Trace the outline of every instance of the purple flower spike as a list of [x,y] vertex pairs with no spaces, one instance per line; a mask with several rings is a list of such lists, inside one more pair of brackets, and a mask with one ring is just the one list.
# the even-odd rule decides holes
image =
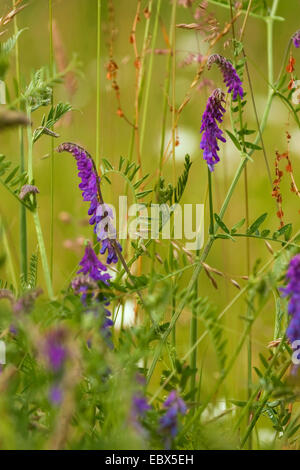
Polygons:
[[91,217],[89,223],[94,226],[95,221],[95,217],[98,204],[98,191],[97,187],[98,179],[95,166],[91,157],[85,150],[75,144],[69,143],[64,143],[59,146],[57,150],[60,152],[66,151],[72,154],[75,158],[77,163],[78,175],[81,180],[79,187],[82,192],[83,200],[90,202],[90,207],[88,213]]
[[[57,150],[59,153],[65,151],[71,153],[77,161],[78,175],[81,180],[79,187],[82,192],[83,200],[90,202],[88,213],[90,217],[89,224],[93,226],[94,230],[97,235],[97,240],[101,242],[101,254],[107,253],[107,264],[118,262],[117,251],[114,244],[111,240],[116,240],[116,231],[113,225],[113,213],[109,206],[103,203],[103,200],[100,187],[100,181],[95,164],[90,154],[77,144],[67,142],[60,145]],[[111,313],[103,306],[108,304],[105,297],[99,291],[97,283],[100,281],[108,285],[111,277],[107,272],[107,267],[101,263],[89,242],[85,249],[84,255],[80,263],[81,269],[76,273],[81,275],[72,280],[71,285],[75,293],[81,296],[82,304],[87,307],[87,311],[94,311],[96,315],[99,313],[99,307],[102,307],[104,317],[101,331],[104,337],[108,339],[111,334],[109,330],[113,323],[110,317]],[[97,295],[92,291],[98,290]],[[118,247],[121,252],[121,247],[119,243]],[[99,305],[100,302],[104,302],[104,305]]]
[[[100,252],[101,254],[105,254],[106,250],[107,252],[107,263],[109,264],[118,262],[118,259],[115,248],[114,247],[109,239],[105,239],[104,241],[103,239],[102,246]],[[120,252],[122,248],[117,241]]]
[[231,63],[224,57],[218,54],[214,54],[209,57],[207,63],[208,70],[215,62],[219,67],[223,74],[224,82],[226,85],[229,93],[233,92],[233,100],[236,100],[238,95],[243,99],[244,94],[241,81],[235,69]]
[[286,333],[291,343],[292,343],[296,340],[300,340],[300,254],[297,254],[290,262],[289,267],[287,272],[286,277],[289,281],[285,288],[281,288],[282,293],[284,297],[289,297],[289,301],[288,312],[291,317],[291,320]]
[[77,273],[82,273],[89,276],[93,281],[101,281],[107,284],[109,279],[110,279],[110,275],[105,271],[107,271],[107,267],[101,263],[93,249],[89,242],[86,246],[84,256],[80,262],[81,269]]
[[142,420],[145,418],[146,414],[150,409],[151,411],[151,406],[148,404],[146,399],[143,395],[142,392],[137,392],[137,393],[133,395],[132,400],[131,412],[130,416],[130,420],[136,431],[142,435],[147,436],[147,433],[145,429],[142,424]]
[[293,35],[292,39],[295,47],[298,48],[300,47],[300,30],[299,30]]
[[55,385],[50,389],[49,396],[50,401],[55,405],[59,405],[62,401],[63,397],[63,394],[61,389],[59,386]]
[[186,413],[187,409],[185,402],[180,398],[177,392],[174,390],[170,392],[168,397],[164,403],[164,406],[167,410],[160,420],[160,431],[167,436],[166,442],[169,446],[170,440],[175,438],[178,432],[178,414],[184,415]]
[[[97,282],[101,281],[107,285],[109,285],[109,280],[111,276],[107,272],[107,267],[100,262],[90,243],[86,245],[84,256],[80,263],[81,269],[77,272],[82,274],[74,279],[73,278],[71,285],[76,294],[81,295],[81,300],[84,305],[88,305],[88,296],[90,300],[95,299],[93,291],[98,287]],[[103,323],[101,329],[103,336],[107,339],[109,339],[111,335],[109,328],[114,325],[110,317],[111,313],[103,305]],[[94,307],[95,313],[97,316],[98,309],[95,305]],[[103,296],[102,301],[105,301],[105,305],[109,304]],[[101,301],[97,296],[96,302]],[[91,312],[91,309],[87,310]]]
[[[113,214],[109,206],[103,203],[101,194],[100,193],[100,178],[97,174],[97,170],[92,158],[87,151],[75,144],[66,142],[60,145],[57,150],[59,152],[67,151],[73,155],[77,161],[78,175],[81,179],[79,187],[82,192],[83,200],[91,203],[87,214],[90,216],[89,223],[90,225],[94,226],[94,230],[97,235],[97,239],[102,243],[101,255],[108,251],[107,263],[118,263],[118,257],[115,249],[109,239],[116,239],[116,230],[113,224]],[[118,243],[119,250],[121,251],[121,245]]]
[[147,402],[146,398],[139,393],[140,394],[135,394],[133,397],[132,412],[135,417],[144,417],[147,411],[151,409],[151,407]]
[[59,372],[63,367],[68,355],[66,346],[65,342],[67,333],[65,329],[61,328],[51,330],[47,334],[44,349],[44,353],[46,357],[48,364],[49,368],[54,372]]
[[214,165],[220,160],[217,152],[219,151],[218,140],[226,142],[222,131],[217,125],[223,121],[223,114],[226,112],[221,102],[224,102],[224,93],[220,89],[216,89],[208,99],[207,106],[202,118],[202,123],[200,131],[203,134],[200,147],[203,151],[203,157],[207,164],[210,171],[214,171]]

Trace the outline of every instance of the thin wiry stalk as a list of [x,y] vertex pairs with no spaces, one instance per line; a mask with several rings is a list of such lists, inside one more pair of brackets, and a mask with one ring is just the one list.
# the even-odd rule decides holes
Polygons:
[[[247,373],[247,392],[248,400],[251,395],[252,387],[252,328],[250,327],[248,332],[247,345],[247,364],[248,368]],[[244,183],[245,205],[246,231],[249,227],[249,207],[248,184],[248,176],[247,163],[244,168]],[[250,271],[250,240],[247,236],[246,241],[246,272],[249,277]],[[241,99],[238,95],[239,116],[240,124],[240,130],[244,129],[243,128],[243,117],[242,112]],[[241,38],[246,25],[246,21],[250,12],[251,6],[252,1],[250,1],[248,7],[247,12],[241,33]],[[242,151],[244,155],[246,151],[244,135],[243,132],[241,136],[242,144]],[[234,23],[232,23],[232,34],[234,45],[236,40],[235,30]],[[250,322],[252,313],[248,305],[246,315]],[[232,0],[230,0],[230,7],[231,21],[233,18],[233,11]],[[249,443],[249,449],[252,450],[252,437],[250,434]],[[236,61],[234,61],[234,62],[236,66]],[[250,420],[250,414],[249,417]]]
[[[146,123],[148,109],[150,90],[152,78],[154,53],[158,29],[159,16],[161,5],[161,0],[157,0],[157,5],[156,10],[155,21],[153,29],[151,45],[151,50],[148,69],[147,73],[147,77],[145,89],[144,103],[143,110],[141,125],[140,142],[141,153],[143,153],[143,147],[145,135]],[[150,22],[148,20],[147,27],[148,27]]]
[[99,172],[100,166],[100,139],[101,137],[100,128],[101,96],[101,0],[98,0],[97,7],[97,81],[96,90],[97,98],[96,111],[96,157],[95,159],[97,172]]
[[[159,176],[162,173],[163,161],[165,146],[165,141],[167,118],[169,93],[170,89],[171,76],[172,54],[173,46],[171,43],[170,48],[170,52],[168,56],[166,76],[164,90],[163,114],[162,124],[161,139],[160,157],[159,168]],[[169,34],[169,38],[172,38],[172,33],[175,29],[176,17],[176,2],[173,2],[170,27]]]
[[[150,22],[153,0],[150,0],[148,7],[149,15],[146,21],[141,57],[139,57],[136,40],[136,30],[137,22],[140,12],[141,4],[140,0],[137,0],[137,8],[132,30],[131,35],[131,41],[133,45],[135,55],[136,67],[135,101],[135,105],[134,114],[135,112],[134,124],[131,135],[129,147],[129,161],[132,162],[133,156],[134,144],[136,144],[136,150],[137,160],[140,167],[139,170],[139,176],[142,177],[141,145],[140,144],[139,117],[140,105],[142,101],[144,89],[144,71],[146,51],[149,34]],[[126,182],[125,193],[128,196],[128,185]],[[141,270],[141,262],[138,260],[138,269]]]
[[[96,91],[96,151],[96,157],[95,159],[96,173],[100,175],[100,142],[101,134],[100,127],[101,123],[100,120],[101,114],[100,116],[101,110],[101,0],[98,0],[97,3],[97,68]],[[94,234],[94,245],[97,241],[96,233]]]
[[[135,102],[135,117],[134,124],[131,135],[129,150],[129,161],[132,161],[133,156],[134,144],[137,138],[139,138],[138,130],[139,120],[138,116],[139,114],[139,107],[142,99],[144,88],[143,84],[144,68],[148,37],[149,35],[150,22],[152,7],[153,0],[150,0],[148,8],[149,10],[150,17],[147,19],[144,34],[141,57],[139,58],[137,49],[136,40],[136,19],[139,15],[141,4],[138,0],[137,6],[137,10],[134,22],[132,31],[131,38],[134,48],[136,61],[139,61],[140,65],[136,70],[136,79]],[[140,144],[136,142],[137,150],[137,158],[139,161]],[[141,168],[140,170],[140,176],[141,174]]]
[[[173,185],[175,188],[176,182],[176,158],[175,154],[176,146],[176,90],[176,14],[177,0],[173,0],[172,17],[172,150],[173,172]],[[172,318],[176,311],[176,302],[175,291],[176,290],[172,289]],[[173,331],[172,330],[173,347],[176,348],[176,324],[174,324]],[[171,252],[170,260],[173,266],[174,255],[172,247]],[[174,229],[173,224],[172,225],[172,234]]]
[[[50,272],[51,280],[53,277],[53,268],[54,246],[54,190],[55,176],[54,145],[54,141],[51,137],[50,142]],[[50,70],[52,75],[54,75],[54,62],[53,39],[53,9],[52,0],[49,0],[49,54]],[[53,106],[54,99],[53,95],[54,91],[52,87],[51,102],[51,106]]]
[[0,216],[0,221],[2,232],[3,243],[5,252],[6,252],[8,264],[8,267],[10,274],[13,286],[16,292],[18,292],[18,285],[16,273],[14,265],[14,262],[9,244],[7,233],[7,228],[5,223],[3,219]]
[[[197,309],[193,308],[192,311],[192,315],[190,329],[191,347],[193,351],[191,355],[191,363],[190,361],[191,368],[194,372],[191,377],[191,399],[194,400],[196,391],[196,384],[197,362],[197,348],[193,348],[197,341],[198,323]],[[209,228],[209,232],[210,236],[214,236],[214,221],[213,202],[212,181],[212,177],[211,173],[208,168],[208,186],[209,206],[210,224]],[[194,296],[195,300],[197,299],[199,294],[198,289],[198,278],[195,283],[194,290]],[[197,252],[197,258],[199,255],[199,249]]]
[[176,12],[177,0],[173,0],[174,10],[174,18],[172,18],[174,22],[173,26],[172,35],[172,151],[173,173],[173,184],[175,188],[176,182],[176,159],[175,155],[176,147]]
[[[42,264],[45,281],[49,298],[52,299],[54,298],[51,275],[48,262],[43,234],[38,212],[38,208],[37,207],[32,211],[34,223],[36,231],[39,248]],[[29,180],[32,181],[33,179],[33,146],[32,129],[30,125],[27,128],[27,134],[28,156],[28,170]],[[27,105],[27,115],[30,122],[31,120],[31,114],[30,105]]]
[[[27,230],[26,209],[22,204],[19,209],[20,211],[19,215],[20,219],[20,271],[23,278],[26,283],[27,277]],[[20,79],[20,60],[19,47],[19,43],[17,40],[15,47],[15,54],[16,76],[16,82],[17,94],[19,98],[21,86]],[[18,130],[19,139],[20,159],[20,171],[23,172],[25,171],[24,144],[24,131],[21,125]],[[17,15],[15,15],[14,20],[14,30],[15,36],[18,32],[18,28]],[[15,6],[16,0],[13,0],[13,6]],[[18,106],[19,110],[22,107]]]

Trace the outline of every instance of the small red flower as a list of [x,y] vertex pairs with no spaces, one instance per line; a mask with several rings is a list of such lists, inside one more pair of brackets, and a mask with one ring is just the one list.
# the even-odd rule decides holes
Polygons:
[[290,56],[289,63],[287,67],[286,66],[286,71],[289,73],[293,73],[295,69],[294,66],[296,61],[295,60],[292,56]]

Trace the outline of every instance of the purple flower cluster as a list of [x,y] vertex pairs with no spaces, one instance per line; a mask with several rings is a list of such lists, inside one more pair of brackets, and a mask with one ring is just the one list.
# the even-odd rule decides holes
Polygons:
[[88,243],[85,249],[85,253],[80,263],[81,269],[77,272],[78,274],[83,273],[84,275],[88,275],[90,280],[97,281],[101,281],[107,284],[111,276],[107,272],[107,267],[103,264],[101,262],[98,258],[90,243]]
[[300,46],[300,30],[298,30],[293,36],[292,38],[294,46],[297,48],[299,48]]
[[42,352],[45,358],[48,369],[51,371],[54,377],[54,382],[49,391],[49,400],[55,405],[59,405],[63,398],[62,378],[65,364],[69,354],[67,342],[68,331],[60,326],[47,332],[44,341]]
[[161,417],[160,422],[160,431],[167,436],[166,440],[166,444],[170,444],[171,440],[175,438],[178,432],[178,414],[184,415],[186,413],[187,409],[185,402],[180,398],[177,392],[174,390],[170,392],[170,393],[163,405],[167,410],[165,414]]
[[[113,224],[113,212],[111,208],[106,204],[99,204],[97,208],[95,219],[96,226],[95,227],[95,231],[97,235],[98,240],[102,240],[100,253],[103,254],[107,253],[107,263],[109,264],[118,262],[118,257],[115,248],[112,243],[110,239],[116,239],[116,230]],[[121,245],[116,241],[117,244],[120,251],[122,250]]]
[[[85,249],[85,253],[80,263],[81,269],[76,273],[81,275],[72,280],[71,285],[75,293],[81,295],[81,299],[84,305],[87,303],[88,295],[92,299],[94,296],[94,292],[97,287],[97,282],[101,281],[108,286],[109,280],[111,276],[107,272],[107,267],[100,262],[90,243],[88,243]],[[109,303],[102,294],[101,300],[98,295],[96,301],[103,301],[104,303],[103,308],[104,318],[101,330],[105,337],[109,337],[110,335],[108,328],[114,324],[110,318],[111,314],[106,307]],[[95,313],[97,314],[99,308],[95,307]]]
[[208,100],[206,108],[202,118],[202,123],[200,133],[203,133],[200,147],[203,151],[203,157],[207,164],[210,171],[214,171],[214,165],[220,160],[217,152],[219,151],[218,140],[226,142],[222,131],[217,124],[223,122],[223,113],[226,111],[222,105],[225,95],[220,89],[216,89],[211,95]]
[[79,187],[82,192],[83,200],[90,202],[90,206],[88,212],[91,217],[89,221],[90,225],[95,225],[95,217],[98,204],[98,191],[97,187],[98,181],[98,177],[93,162],[92,158],[88,155],[86,151],[77,145],[72,143],[62,143],[58,148],[58,152],[66,151],[71,153],[75,158],[77,163],[78,175],[81,180]]
[[[147,400],[144,395],[142,389],[133,395],[132,400],[131,410],[130,417],[130,421],[133,426],[140,435],[147,436],[147,432],[143,425],[142,421],[145,417],[147,412],[151,410],[151,406],[148,404]],[[144,377],[138,374],[136,378],[139,383],[144,386]]]
[[57,385],[53,385],[50,390],[49,394],[49,398],[51,402],[55,405],[59,405],[62,401],[63,397],[63,392],[61,388]]
[[297,254],[290,262],[289,267],[286,274],[286,277],[289,281],[286,287],[281,289],[284,297],[289,297],[289,301],[288,312],[291,317],[291,320],[286,333],[291,343],[296,340],[300,340],[300,254]]
[[56,373],[60,372],[63,368],[68,355],[66,344],[66,337],[67,333],[65,329],[61,328],[56,328],[48,332],[45,339],[44,349],[43,351],[46,358],[49,369],[53,372]]
[[151,407],[147,402],[146,398],[140,393],[133,395],[132,404],[132,415],[136,418],[141,417],[142,419],[145,415],[147,411],[151,409]]
[[[100,179],[97,173],[96,167],[92,158],[84,149],[77,145],[72,143],[63,143],[57,148],[58,152],[68,151],[76,158],[78,174],[81,180],[79,187],[82,192],[83,200],[91,203],[88,212],[90,218],[89,223],[93,226],[98,239],[101,243],[100,254],[107,254],[107,264],[119,262],[117,253],[122,250],[121,246],[116,240],[116,231],[113,224],[113,213],[109,206],[103,203],[100,187]],[[81,268],[78,272],[79,276],[74,279],[71,284],[74,292],[81,296],[82,303],[86,305],[88,300],[94,299],[98,304],[93,307],[89,306],[89,311],[94,310],[96,315],[99,311],[99,302],[103,307],[104,315],[104,319],[101,330],[105,338],[110,336],[108,328],[114,324],[110,318],[111,314],[106,307],[109,303],[105,297],[99,293],[95,299],[93,293],[96,289],[99,281],[109,286],[110,275],[107,272],[107,267],[101,263],[91,245],[87,244],[84,255],[80,263]]]
[[[84,149],[77,145],[72,143],[63,143],[57,148],[58,152],[66,151],[71,153],[76,159],[78,171],[78,175],[81,180],[79,187],[82,192],[83,200],[91,203],[88,212],[90,217],[89,224],[93,226],[98,239],[101,243],[101,254],[105,254],[107,251],[107,263],[118,263],[118,258],[114,244],[111,242],[110,238],[116,238],[116,232],[113,228],[112,219],[112,213],[107,211],[108,206],[103,203],[100,191],[100,180],[95,165],[91,156]],[[102,229],[98,230],[98,225],[104,218],[106,223],[102,223]],[[117,241],[118,248],[121,252],[121,246]]]
[[209,70],[215,62],[219,67],[223,75],[224,81],[227,87],[229,93],[233,92],[233,100],[236,100],[238,95],[243,99],[244,94],[241,81],[235,69],[231,63],[224,57],[218,54],[212,54],[208,59],[207,66]]

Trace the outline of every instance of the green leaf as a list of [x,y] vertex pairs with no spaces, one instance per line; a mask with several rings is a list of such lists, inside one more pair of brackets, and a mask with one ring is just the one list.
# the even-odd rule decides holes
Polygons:
[[268,214],[266,213],[263,214],[255,220],[255,222],[251,225],[247,231],[247,234],[250,235],[257,231],[260,226],[265,220],[266,219]]
[[118,171],[121,171],[124,161],[125,163],[125,158],[121,156],[120,155],[119,165],[118,169],[120,170]]
[[18,171],[19,169],[18,165],[17,167],[15,167],[5,180],[4,183],[6,184],[10,182],[14,177]]
[[228,228],[218,215],[215,212],[214,217],[217,223],[222,230],[228,234],[230,234],[230,230]]
[[232,141],[236,148],[237,148],[240,152],[241,148],[240,144],[237,139],[230,131],[226,130],[226,132]]
[[109,161],[107,159],[103,158],[102,159],[102,160],[104,164],[105,167],[109,169],[113,169],[113,167]]
[[260,352],[259,356],[262,363],[265,368],[267,369],[269,365],[268,362],[262,354]]
[[270,230],[266,229],[262,231],[260,236],[263,238],[267,238],[270,233]]
[[231,232],[232,234],[236,233],[237,230],[243,226],[246,220],[244,217],[242,220],[241,220],[232,227]]
[[233,237],[229,234],[219,234],[215,236],[217,237],[215,238],[225,239],[229,239],[233,241],[235,241]]
[[244,128],[244,129],[239,130],[238,133],[240,136],[245,135],[251,135],[257,132],[254,130],[249,130]]
[[146,174],[146,175],[137,181],[133,186],[133,187],[136,191],[147,178],[148,178],[149,174]]
[[287,235],[289,237],[291,233],[292,229],[292,224],[290,223],[282,227],[276,232],[275,232],[277,235],[279,237],[283,235]]
[[188,153],[185,157],[184,170],[181,176],[179,177],[177,185],[173,192],[174,198],[174,202],[177,203],[179,202],[185,190],[188,179],[189,173],[192,163],[189,156]]
[[136,198],[139,199],[143,198],[149,194],[152,193],[152,190],[147,190],[136,194]]
[[253,150],[262,150],[262,147],[259,146],[253,143],[249,142],[245,142],[245,147]]

